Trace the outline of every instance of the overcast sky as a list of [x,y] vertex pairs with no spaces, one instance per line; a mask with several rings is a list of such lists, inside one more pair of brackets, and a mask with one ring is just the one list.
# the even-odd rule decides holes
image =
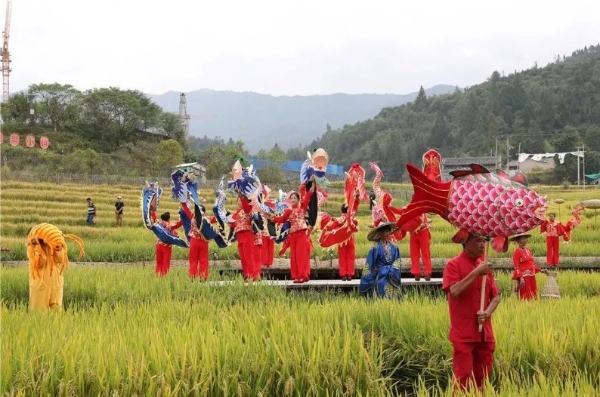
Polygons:
[[[572,0],[561,3],[535,0],[483,1],[409,1],[267,0],[210,1],[172,0],[13,0],[11,35],[9,45],[12,56],[11,93],[31,84],[57,82],[83,89],[112,86],[158,94],[171,90],[187,92],[205,88],[218,90],[251,91],[275,95],[304,95],[337,93],[406,93],[437,84],[449,84],[464,87],[484,81],[495,70],[508,73],[531,67],[537,61],[540,66],[547,64],[558,54],[569,54],[574,50],[600,41],[600,0]],[[4,16],[6,0],[1,0],[0,10]]]

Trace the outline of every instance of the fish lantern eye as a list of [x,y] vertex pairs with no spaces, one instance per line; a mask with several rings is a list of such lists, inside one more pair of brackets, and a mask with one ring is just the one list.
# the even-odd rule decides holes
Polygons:
[[517,198],[515,201],[515,206],[519,207],[523,206],[524,202],[522,198]]

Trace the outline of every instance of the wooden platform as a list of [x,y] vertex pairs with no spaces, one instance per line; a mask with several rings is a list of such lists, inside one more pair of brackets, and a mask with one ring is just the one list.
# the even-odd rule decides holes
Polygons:
[[[246,286],[269,286],[283,288],[289,290],[358,290],[360,285],[360,279],[355,279],[348,281],[343,281],[339,280],[311,280],[305,283],[295,283],[291,280],[266,280],[245,282]],[[413,278],[410,278],[401,280],[401,288],[416,288],[420,287],[427,288],[434,288],[441,291],[442,282],[442,278],[432,278],[429,282],[422,279],[417,281]],[[205,284],[213,286],[221,286],[234,285],[240,281],[210,281]]]

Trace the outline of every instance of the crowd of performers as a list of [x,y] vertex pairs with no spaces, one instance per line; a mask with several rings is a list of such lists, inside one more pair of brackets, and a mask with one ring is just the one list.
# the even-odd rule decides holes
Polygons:
[[[383,173],[375,161],[368,164],[375,175],[370,196],[365,193],[365,170],[358,164],[353,164],[347,173],[344,187],[345,197],[338,216],[333,216],[322,210],[328,194],[323,190],[329,155],[322,149],[315,149],[303,163],[298,190],[272,195],[272,190],[261,182],[252,166],[243,167],[243,159],[237,159],[232,167],[230,180],[225,184],[225,176],[215,191],[215,202],[210,215],[198,197],[199,185],[193,175],[177,170],[172,176],[172,193],[181,205],[178,221],[172,221],[169,212],[157,215],[158,204],[163,190],[155,184],[147,184],[143,190],[143,213],[146,226],[156,234],[156,274],[163,277],[169,271],[172,245],[189,248],[189,277],[207,279],[209,274],[209,243],[212,239],[221,249],[236,242],[244,279],[249,280],[260,280],[262,268],[272,266],[278,243],[277,256],[289,255],[291,277],[294,283],[304,283],[310,280],[310,257],[314,248],[311,236],[315,228],[319,227],[318,244],[324,248],[337,250],[340,280],[349,281],[356,276],[356,255],[354,234],[358,231],[357,211],[361,202],[368,202],[372,217],[372,229],[367,239],[377,244],[368,252],[366,264],[371,272],[361,279],[361,291],[385,295],[383,285],[400,283],[399,263],[400,253],[395,243],[409,235],[411,272],[417,282],[422,278],[429,282],[432,273],[431,250],[431,215],[436,213],[435,203],[428,211],[422,211],[400,225],[399,220],[406,213],[414,212],[415,208],[394,206],[392,194],[381,187]],[[571,232],[581,221],[579,214],[584,208],[579,206],[573,212],[574,218],[564,225],[557,221],[552,213],[541,224],[541,232],[546,234],[548,266],[559,266],[559,238],[569,242]],[[520,295],[525,298],[536,295],[535,281],[530,280],[532,274],[541,271],[533,262],[533,255],[522,240],[514,240],[518,245],[513,258],[515,270],[513,276]],[[443,186],[441,175],[441,156],[436,150],[429,150],[423,156],[423,166],[413,183]],[[460,171],[454,177],[469,183],[469,178],[489,171],[476,168],[470,171]],[[227,189],[236,195],[236,209],[226,209]],[[509,239],[499,235],[494,241],[506,248]],[[506,174],[498,174],[498,178],[513,183]],[[475,205],[468,195],[465,190],[467,206]],[[453,239],[456,243],[465,230],[461,229]],[[177,229],[184,227],[184,238],[179,237]],[[458,197],[455,206],[459,207],[464,197]],[[470,206],[468,216],[476,215]]]

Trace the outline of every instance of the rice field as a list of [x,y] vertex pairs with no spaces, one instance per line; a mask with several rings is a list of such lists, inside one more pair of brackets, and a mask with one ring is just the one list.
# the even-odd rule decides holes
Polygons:
[[[407,293],[402,301],[373,300],[323,293],[286,293],[279,289],[241,282],[221,288],[188,281],[183,268],[174,268],[167,278],[159,279],[140,266],[82,265],[73,267],[65,272],[65,312],[40,314],[28,312],[28,271],[26,267],[2,267],[2,324],[0,392],[2,396],[386,396],[398,395],[425,396],[451,396],[451,346],[447,340],[448,320],[446,299]],[[596,396],[600,383],[600,318],[599,314],[600,274],[565,271],[558,274],[562,299],[525,302],[517,300],[507,274],[497,275],[503,298],[493,318],[497,342],[494,369],[485,396]],[[544,275],[538,275],[538,285],[543,285]]]
[[[87,255],[82,261],[115,263],[75,265],[65,272],[64,312],[37,314],[28,311],[28,269],[24,266],[0,266],[2,325],[0,369],[0,396],[10,396],[451,396],[451,346],[447,339],[449,322],[446,298],[406,291],[402,301],[370,300],[351,295],[309,292],[289,292],[259,284],[245,284],[238,275],[233,286],[211,287],[205,283],[189,282],[185,267],[174,267],[166,278],[153,277],[153,264],[145,268],[134,263],[154,260],[154,234],[143,227],[139,206],[141,186],[63,185],[1,181],[0,186],[0,245],[11,250],[2,254],[2,262],[25,260],[25,236],[31,226],[46,221],[83,238]],[[507,273],[496,274],[503,298],[493,318],[497,342],[494,369],[485,396],[597,396],[600,385],[600,273],[561,271],[558,279],[562,296],[560,300],[518,301]],[[595,211],[585,211],[583,223],[573,232],[573,243],[561,245],[562,256],[599,257],[600,233]],[[560,214],[560,220],[566,223],[573,207],[581,200],[600,197],[600,190],[553,190],[540,187],[539,192],[566,201],[560,206],[552,202],[551,209]],[[446,221],[434,217],[432,255],[441,259],[456,255],[460,249],[449,242],[454,230]],[[357,235],[357,256],[364,257],[372,244],[366,241],[370,216],[367,205],[361,205],[359,216],[361,230]],[[336,215],[344,197],[334,183],[325,210]],[[124,228],[114,227],[114,203],[119,194],[125,203]],[[97,207],[96,228],[86,226],[86,196],[91,196]],[[177,213],[178,207],[166,188],[159,210]],[[543,237],[534,231],[530,246],[540,256],[545,252]],[[219,259],[237,259],[236,245],[218,251]],[[173,248],[174,259],[186,259],[187,250]],[[212,205],[212,184],[202,192]],[[317,248],[315,255],[327,260],[329,252]],[[408,253],[407,240],[398,243],[405,257]],[[75,260],[76,246],[70,245],[71,260]],[[537,275],[540,290],[546,276]],[[404,205],[405,198],[398,198],[393,204]],[[211,271],[211,280],[223,279]],[[392,186],[397,189],[411,189],[407,186]]]
[[[81,261],[129,263],[154,260],[154,234],[143,226],[140,207],[141,186],[115,185],[92,185],[33,183],[3,180],[0,184],[0,246],[11,251],[2,253],[2,261],[21,261],[26,259],[24,239],[29,229],[34,225],[41,222],[53,223],[66,233],[76,234],[84,239],[87,255]],[[582,224],[574,230],[571,243],[561,245],[561,257],[599,257],[600,225],[597,210],[587,210],[582,215]],[[600,198],[600,189],[577,190],[573,189],[561,190],[555,188],[541,187],[535,189],[542,194],[547,194],[550,202],[550,210],[560,213],[559,219],[564,222],[570,219],[570,213],[580,200]],[[456,229],[438,216],[433,216],[433,222],[431,251],[434,258],[448,258],[456,255],[460,248],[449,242]],[[371,219],[367,204],[362,202],[359,211],[359,231],[356,235],[357,257],[365,257],[371,245],[366,239]],[[330,188],[329,199],[323,209],[333,215],[339,215],[342,202],[341,185],[333,183]],[[176,215],[179,204],[170,197],[170,187],[164,186],[165,191],[158,212],[168,211]],[[122,196],[125,204],[124,215],[124,228],[115,228],[114,205],[117,195]],[[85,199],[89,195],[97,206],[96,227],[88,227],[85,222],[87,208]],[[534,230],[529,245],[536,256],[543,256],[545,252],[544,237]],[[235,243],[228,248],[220,249],[213,245],[211,249],[217,253],[219,259],[229,260],[238,258]],[[211,209],[214,198],[212,190],[217,184],[209,182],[201,192],[207,199],[206,206]],[[316,242],[319,230],[315,230],[313,237],[316,248],[313,256],[325,260],[329,259],[329,251],[320,248]],[[187,259],[187,250],[174,247],[172,259]],[[398,244],[404,257],[408,257],[408,237]],[[399,206],[406,204],[407,195],[399,194],[393,204]],[[391,185],[385,187],[391,190],[398,189],[410,191],[411,186]],[[228,201],[229,209],[234,209],[235,200],[232,195]],[[492,253],[490,257],[510,257],[510,252],[504,254]],[[552,201],[560,197],[566,202],[560,206]],[[337,250],[332,250],[333,257],[337,257]]]

